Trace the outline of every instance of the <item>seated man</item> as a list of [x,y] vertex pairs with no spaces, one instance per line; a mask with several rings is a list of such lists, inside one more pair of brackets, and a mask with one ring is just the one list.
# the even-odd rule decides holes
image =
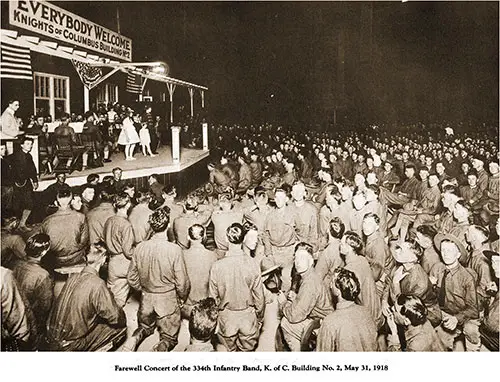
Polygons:
[[499,161],[494,159],[489,161],[489,170],[491,174],[488,180],[488,185],[485,191],[484,199],[485,199],[483,211],[481,213],[481,217],[484,222],[490,221],[491,217],[499,214],[499,208],[500,172]]
[[380,172],[378,177],[379,179],[379,184],[384,190],[383,192],[381,189],[381,200],[386,200],[382,196],[385,191],[392,191],[395,185],[399,184],[400,180],[398,176],[394,170],[394,165],[390,162],[386,160],[383,167],[383,171]]
[[[198,224],[206,228],[211,221],[211,217],[213,210],[211,205],[207,206],[199,205],[197,198],[189,195],[184,204],[184,213],[178,217],[173,222],[173,231],[177,244],[183,249],[189,249],[189,238],[188,231],[191,226]],[[208,207],[206,208],[199,208],[201,207]]]
[[6,268],[13,269],[15,263],[26,258],[24,250],[26,244],[25,241],[21,235],[16,232],[19,224],[19,219],[15,217],[10,217],[2,216],[1,219],[1,260],[1,265]]
[[389,351],[401,351],[403,347],[399,338],[397,325],[403,326],[406,341],[406,345],[403,351],[423,351],[427,352],[436,351],[445,351],[444,346],[433,327],[427,319],[427,308],[418,297],[411,295],[400,294],[387,317],[388,325],[391,333],[389,336]]
[[319,318],[323,318],[333,311],[333,307],[330,294],[323,282],[314,269],[313,249],[311,245],[302,242],[296,246],[294,263],[296,272],[301,278],[299,289],[297,293],[290,291],[287,296],[284,294],[278,294],[278,300],[282,308],[283,316],[281,322],[281,326],[285,340],[292,351],[300,351],[300,346],[301,336],[312,320]]
[[211,342],[213,338],[217,325],[218,311],[215,300],[212,298],[205,298],[194,305],[190,315],[189,323],[190,343],[185,350],[187,352],[210,352],[215,351]]
[[115,349],[126,337],[126,318],[122,309],[118,306],[106,284],[99,276],[99,270],[107,259],[104,251],[97,255],[93,264],[86,266],[81,272],[70,275],[55,303],[50,315],[47,327],[48,347],[49,351],[95,351],[107,346]]
[[472,250],[470,258],[467,264],[467,267],[473,270],[477,276],[477,295],[479,308],[482,313],[489,304],[490,297],[495,295],[497,291],[496,285],[493,281],[493,275],[490,268],[490,263],[483,253],[488,250],[490,250],[490,246],[488,239],[490,235],[489,230],[481,226],[475,225],[471,225],[466,233],[466,237],[467,241],[470,245],[470,249]]
[[421,225],[416,228],[416,233],[415,240],[420,246],[424,250],[420,259],[420,264],[426,273],[429,274],[433,266],[437,263],[441,263],[441,259],[434,246],[434,238],[437,233],[433,227],[429,225]]
[[103,159],[109,159],[109,147],[105,141],[104,143],[104,138],[98,126],[94,122],[94,114],[88,111],[85,116],[86,120],[81,135],[82,140],[84,143],[85,150],[85,154],[92,153],[91,161],[94,167],[102,167]]
[[429,188],[423,192],[422,200],[412,209],[402,210],[398,218],[396,225],[393,229],[392,232],[394,236],[399,236],[400,240],[405,241],[409,226],[413,221],[415,227],[427,223],[433,222],[439,206],[441,193],[438,186],[439,184],[439,179],[437,174],[430,174],[428,180]]
[[[69,168],[74,164],[73,161],[77,159],[80,154],[82,157],[82,164],[83,168],[87,168],[88,155],[85,150],[85,147],[79,144],[76,134],[73,128],[69,124],[71,121],[68,114],[66,113],[61,116],[61,124],[55,128],[53,135],[54,143],[59,146],[59,137],[69,137],[67,143],[73,152],[76,157],[72,159],[70,158],[67,160],[66,167]],[[62,147],[58,147],[61,149]],[[63,147],[66,148],[66,146]]]
[[323,352],[342,351],[358,352],[363,351],[377,351],[377,330],[376,325],[369,311],[362,306],[355,303],[361,290],[359,281],[354,273],[346,269],[340,267],[335,269],[333,279],[330,285],[331,290],[336,302],[336,309],[327,316],[323,321],[320,327],[317,339],[318,343],[317,347],[317,351]]
[[438,263],[431,270],[430,279],[433,284],[437,285],[438,295],[438,301],[443,315],[442,323],[438,328],[438,334],[448,350],[453,350],[454,340],[459,334],[463,333],[465,337],[465,345],[466,351],[480,351],[481,342],[479,331],[479,310],[476,291],[476,276],[473,271],[462,266],[459,261],[461,256],[467,255],[467,252],[458,238],[450,234],[437,234],[434,240],[436,246],[440,251],[444,265]]
[[207,185],[207,193],[211,195],[216,196],[221,193],[226,191],[227,188],[230,187],[230,182],[231,180],[228,175],[219,168],[219,167],[212,163],[207,165],[209,173],[209,182]]
[[413,295],[421,299],[427,309],[429,322],[435,327],[439,325],[441,321],[441,312],[438,305],[436,294],[428,276],[419,263],[420,258],[422,254],[422,249],[413,241],[395,242],[392,252],[397,265],[390,273],[387,278],[382,298],[382,306],[386,317],[389,313],[389,307],[394,305],[399,295]]
[[499,319],[500,315],[499,308],[499,291],[498,284],[500,273],[500,256],[498,252],[488,251],[483,251],[484,255],[490,260],[492,269],[494,273],[495,277],[496,294],[493,300],[487,308],[483,322],[480,328],[480,332],[482,337],[482,341],[486,347],[492,351],[499,351],[499,332],[500,326]]
[[250,187],[252,182],[252,178],[251,169],[243,153],[238,156],[238,162],[240,166],[238,179],[239,179],[238,185],[236,189],[236,193],[240,194],[244,194]]
[[380,191],[380,199],[387,205],[392,205],[396,206],[400,208],[404,205],[416,199],[416,192],[419,185],[419,181],[415,175],[416,171],[415,165],[410,163],[405,166],[405,173],[406,179],[402,184],[398,192],[392,192],[383,186]]
[[[449,233],[453,230],[456,224],[453,216],[455,207],[457,203],[460,199],[457,188],[451,185],[442,185],[441,203],[445,210],[442,214],[434,216],[434,221],[425,224],[430,225],[437,231],[444,234]],[[418,223],[413,225],[418,228]]]

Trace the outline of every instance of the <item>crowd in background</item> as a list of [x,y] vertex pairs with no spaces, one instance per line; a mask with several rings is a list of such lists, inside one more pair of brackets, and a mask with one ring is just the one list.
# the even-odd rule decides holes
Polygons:
[[[390,128],[375,125],[349,130],[315,132],[263,124],[248,126],[213,126],[210,132],[211,162],[208,166],[208,183],[179,201],[174,186],[161,184],[159,175],[151,174],[148,189],[138,190],[122,179],[119,167],[103,179],[91,174],[83,186],[68,187],[64,173],[44,192],[43,205],[28,204],[37,178],[27,170],[20,173],[14,162],[2,159],[2,176],[10,170],[14,185],[2,184],[2,292],[2,342],[25,349],[78,350],[96,351],[106,346],[132,352],[157,329],[161,338],[153,350],[170,351],[176,348],[182,320],[188,321],[190,341],[187,351],[256,351],[270,338],[275,350],[306,351],[471,351],[498,350],[499,314],[498,308],[499,157],[497,136],[453,126],[400,126],[404,134],[394,134]],[[123,308],[131,294],[140,300],[135,331],[127,334]],[[39,226],[27,226],[26,213],[42,208],[46,216]],[[29,165],[29,139],[21,144],[24,161]],[[20,193],[12,190],[24,181],[32,187]],[[62,290],[55,292],[54,281],[65,280]]]

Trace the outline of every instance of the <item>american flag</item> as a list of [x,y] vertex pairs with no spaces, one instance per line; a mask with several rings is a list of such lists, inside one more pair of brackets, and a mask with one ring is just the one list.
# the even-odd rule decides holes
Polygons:
[[128,73],[127,78],[126,91],[130,93],[140,94],[142,90],[142,78],[140,75],[129,72]]
[[90,65],[84,62],[78,60],[72,59],[72,62],[82,82],[86,87],[90,89],[95,86],[102,76],[102,69],[99,67]]
[[33,79],[31,60],[30,49],[11,44],[1,41],[0,48],[1,52],[0,69],[0,78],[22,79],[29,80]]

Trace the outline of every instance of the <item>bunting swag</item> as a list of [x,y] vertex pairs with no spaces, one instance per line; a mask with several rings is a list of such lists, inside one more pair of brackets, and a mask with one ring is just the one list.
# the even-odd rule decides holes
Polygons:
[[102,76],[102,69],[98,67],[90,65],[84,62],[78,60],[72,59],[72,62],[83,84],[89,89],[91,89],[97,85]]
[[28,80],[33,80],[31,61],[30,49],[6,43],[1,40],[0,51],[1,49],[0,72],[0,78],[4,78]]

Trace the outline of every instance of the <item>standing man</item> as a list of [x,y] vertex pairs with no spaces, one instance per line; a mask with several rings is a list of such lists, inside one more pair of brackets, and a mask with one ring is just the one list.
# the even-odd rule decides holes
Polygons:
[[384,322],[381,306],[381,301],[378,295],[377,290],[371,269],[366,258],[361,255],[363,248],[363,243],[361,238],[355,232],[347,231],[341,239],[340,248],[340,252],[345,260],[345,268],[353,272],[356,276],[360,283],[360,292],[356,302],[365,307],[369,310],[378,328],[381,328]]
[[315,254],[318,250],[319,244],[318,235],[318,209],[310,202],[305,200],[306,190],[304,183],[297,181],[292,187],[291,195],[294,203],[290,206],[292,211],[294,212],[295,223],[295,227],[298,238],[298,240],[310,244],[313,248]]
[[355,304],[361,291],[360,283],[356,275],[352,272],[343,268],[335,268],[333,279],[330,285],[332,294],[337,299],[336,309],[325,318],[322,323],[318,335],[318,342],[317,351],[323,352],[342,351],[377,351],[377,328],[373,319],[369,311],[363,306]]
[[115,215],[115,210],[112,203],[114,196],[111,186],[106,186],[100,190],[99,197],[101,203],[89,211],[86,216],[89,229],[89,238],[90,244],[95,244],[100,241],[104,241],[104,225],[109,218]]
[[213,211],[211,218],[214,226],[214,238],[217,249],[216,251],[219,258],[223,257],[225,252],[228,250],[228,246],[227,229],[234,223],[242,223],[243,217],[243,211],[234,208],[234,203],[232,195],[228,193],[219,195],[219,203],[220,209]]
[[21,125],[20,120],[15,115],[20,106],[20,100],[14,99],[8,101],[8,106],[2,114],[1,119],[0,130],[2,139],[15,139],[19,135],[24,133],[20,129]]
[[54,282],[47,271],[41,265],[41,260],[48,253],[50,246],[50,238],[44,234],[36,234],[28,238],[25,251],[26,253],[26,261],[17,262],[13,269],[13,273],[21,293],[26,300],[25,303],[33,313],[32,330],[33,335],[31,339],[35,349],[41,344],[45,336],[47,319],[54,299]]
[[345,225],[339,217],[335,217],[330,221],[329,240],[328,245],[324,250],[320,252],[315,268],[317,274],[329,289],[330,287],[330,282],[332,281],[333,273],[336,268],[344,266],[344,261],[340,255],[340,242],[345,230]]
[[145,112],[142,118],[142,122],[147,122],[147,129],[149,130],[149,134],[151,139],[151,147],[153,155],[158,154],[157,150],[159,146],[159,134],[155,120],[152,114],[152,109],[149,105],[145,107]]
[[148,177],[148,181],[150,192],[154,195],[157,200],[162,200],[162,196],[163,190],[165,186],[159,182],[159,175],[157,174],[152,174]]
[[116,210],[116,214],[108,219],[104,226],[104,240],[110,256],[108,267],[108,277],[107,284],[114,296],[117,303],[120,307],[124,306],[127,300],[130,288],[127,279],[127,273],[132,256],[134,243],[134,234],[132,225],[128,219],[128,211],[131,206],[130,198],[127,194],[123,193],[115,196],[113,205]]
[[1,184],[1,213],[2,217],[11,216],[12,210],[12,203],[14,191],[14,182],[12,174],[11,164],[6,160],[7,150],[6,145],[4,141],[0,141],[0,154]]
[[18,287],[12,271],[4,267],[0,267],[1,285],[1,339],[2,351],[11,350],[10,347],[15,347],[16,352],[18,350],[30,349],[30,330],[31,324],[28,320],[28,312]]
[[185,263],[188,276],[191,283],[191,289],[187,300],[182,309],[183,317],[189,319],[193,305],[198,301],[206,299],[209,293],[209,277],[212,266],[217,260],[217,255],[213,252],[206,249],[202,243],[206,236],[204,226],[200,224],[195,224],[188,228],[188,234],[189,240],[188,249],[183,249],[183,256]]
[[44,219],[41,228],[41,233],[47,234],[50,238],[51,244],[51,256],[53,256],[53,266],[56,268],[74,266],[86,263],[86,254],[89,247],[89,234],[88,227],[85,216],[81,213],[71,209],[71,201],[73,196],[69,187],[58,191],[56,200],[59,207],[56,212]]
[[283,280],[282,289],[287,292],[291,286],[291,272],[293,264],[294,247],[298,240],[295,228],[295,218],[291,207],[287,206],[288,198],[287,192],[283,189],[276,189],[275,194],[275,200],[276,208],[269,213],[266,221],[263,236],[264,249],[266,256],[273,256],[276,263],[283,268],[282,274]]
[[259,266],[255,260],[245,254],[242,249],[245,232],[243,226],[238,223],[233,223],[227,230],[227,235],[229,247],[225,257],[214,264],[210,272],[209,295],[216,300],[219,310],[218,322],[219,328],[218,338],[228,351],[252,351],[256,348],[260,332],[260,326],[264,316],[265,302],[263,285]]
[[178,245],[168,242],[166,233],[169,222],[168,212],[164,209],[158,209],[150,216],[150,225],[153,233],[150,239],[137,245],[131,260],[127,276],[128,283],[135,289],[141,291],[141,298],[138,313],[138,327],[125,345],[124,350],[134,351],[143,340],[153,334],[157,327],[160,334],[160,342],[154,347],[154,351],[170,351],[176,346],[181,320],[181,306],[186,300],[190,291],[190,284],[181,249]]
[[364,216],[362,224],[362,228],[365,239],[365,249],[364,254],[371,268],[373,276],[377,286],[377,291],[381,297],[387,275],[389,274],[394,266],[388,245],[386,244],[385,239],[379,228],[380,221],[379,216],[373,213],[369,213]]
[[6,158],[12,170],[12,176],[14,181],[13,208],[17,215],[21,215],[19,229],[25,229],[27,221],[31,213],[33,205],[33,191],[38,189],[38,178],[37,171],[30,152],[33,146],[33,139],[24,136],[21,140],[20,150],[16,151],[11,155]]
[[121,168],[117,167],[112,170],[113,180],[113,184],[115,193],[117,194],[122,192],[122,187],[124,186],[124,182],[122,179],[123,171]]
[[137,244],[148,239],[150,235],[151,231],[149,223],[149,219],[152,212],[148,206],[151,201],[152,197],[150,192],[143,190],[139,190],[136,197],[137,204],[132,208],[128,218],[132,225],[134,233],[135,241]]
[[281,323],[284,338],[292,351],[300,351],[301,338],[305,330],[314,319],[321,319],[325,317],[333,311],[333,307],[329,290],[323,282],[323,280],[314,268],[313,249],[311,245],[302,242],[297,245],[295,254],[294,263],[297,273],[300,277],[300,285],[297,293],[289,290],[288,295],[282,293],[278,295],[278,302],[282,308],[283,316]]

